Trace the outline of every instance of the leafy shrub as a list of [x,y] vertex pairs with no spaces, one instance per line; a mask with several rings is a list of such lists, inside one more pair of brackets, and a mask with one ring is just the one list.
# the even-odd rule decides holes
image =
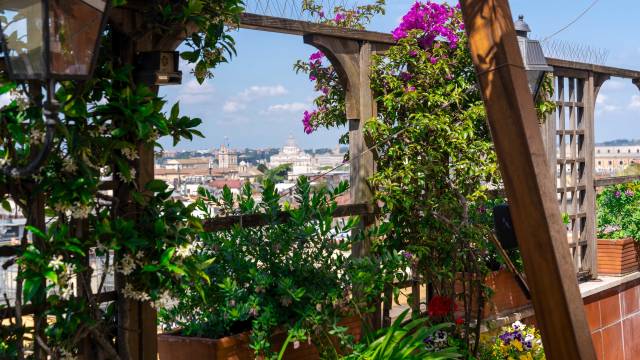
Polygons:
[[608,239],[634,238],[636,241],[640,240],[640,195],[637,190],[640,190],[640,182],[634,182],[634,183],[615,185],[607,187],[597,196],[597,234],[599,238]]
[[[351,354],[344,359],[347,360],[401,360],[424,359],[428,360],[461,358],[458,353],[456,347],[449,344],[444,330],[453,325],[445,323],[431,327],[427,325],[428,318],[415,319],[403,325],[409,310],[405,310],[393,323],[389,328],[382,329],[375,333],[371,341],[362,344]],[[444,344],[436,350],[428,344],[438,337],[438,343]]]
[[[338,353],[329,335],[339,338],[346,344],[350,343],[344,327],[337,326],[341,318],[368,311],[367,305],[382,294],[384,283],[393,281],[399,269],[406,269],[406,260],[399,253],[386,253],[361,259],[349,258],[350,247],[357,240],[348,234],[359,225],[356,217],[343,221],[334,221],[333,214],[337,206],[335,199],[349,188],[344,182],[332,191],[324,188],[313,191],[307,178],[302,177],[298,180],[294,196],[295,206],[287,203],[281,206],[282,199],[271,181],[264,182],[261,201],[254,200],[250,185],[246,184],[236,200],[227,187],[219,199],[203,189],[199,191],[204,200],[199,201],[198,206],[206,214],[212,204],[222,208],[224,214],[261,214],[268,225],[249,228],[237,225],[228,230],[201,234],[201,242],[191,251],[209,266],[204,270],[211,283],[203,284],[200,292],[195,286],[181,295],[178,306],[161,312],[162,321],[167,329],[181,329],[181,335],[216,338],[251,330],[251,347],[258,354],[275,357],[270,338],[275,331],[287,331],[291,341],[313,341],[326,358],[337,358]],[[369,236],[383,235],[384,228],[375,228]],[[354,289],[358,291],[358,302],[353,300]],[[283,209],[288,215],[283,217]]]

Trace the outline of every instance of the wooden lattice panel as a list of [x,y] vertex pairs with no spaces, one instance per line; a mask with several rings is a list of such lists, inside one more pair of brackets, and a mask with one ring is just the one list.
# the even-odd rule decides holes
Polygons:
[[583,276],[595,276],[595,194],[593,182],[593,113],[592,80],[587,73],[572,71],[566,75],[558,69],[554,78],[556,110],[547,120],[543,127],[550,162],[556,175],[557,197],[561,212],[568,215],[570,220],[567,226],[567,239],[577,273]]

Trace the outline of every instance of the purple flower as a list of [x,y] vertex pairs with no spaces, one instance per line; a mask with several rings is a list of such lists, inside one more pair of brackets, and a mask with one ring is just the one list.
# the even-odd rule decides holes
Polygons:
[[417,89],[413,86],[408,86],[404,89],[405,93],[413,92]]
[[324,10],[323,12],[322,9],[319,13],[319,17],[322,18],[326,17],[325,16]]
[[310,73],[309,78],[311,81],[316,81],[317,79],[317,77],[315,75],[311,74]]
[[454,76],[451,74],[447,74],[445,77],[445,79],[449,81],[452,80],[453,80]]
[[628,189],[625,191],[625,195],[629,197],[630,197],[634,196],[634,192],[632,190]]
[[404,82],[411,80],[413,77],[413,75],[407,72],[404,72],[400,73],[400,77]]
[[446,4],[440,4],[429,1],[422,3],[417,1],[402,19],[401,23],[397,28],[393,30],[392,35],[396,41],[406,37],[411,30],[420,30],[423,34],[420,40],[420,46],[426,49],[432,45],[436,39],[442,39],[448,41],[451,48],[456,48],[459,40],[458,36],[452,29],[462,30],[460,25],[460,21],[456,15],[458,8],[452,8]]
[[418,52],[415,50],[411,50],[409,53],[410,56],[415,58],[416,57],[418,56]]
[[622,197],[621,196],[621,192],[620,191],[616,191],[615,193],[615,197],[618,198]]
[[322,86],[321,91],[325,96],[329,94],[330,90],[328,87],[323,87]]
[[431,64],[436,64],[438,62],[438,58],[434,57],[430,57],[430,59],[429,59]]
[[311,61],[315,61],[320,60],[325,56],[323,52],[322,51],[318,51],[314,53],[309,57],[310,62]]
[[408,260],[409,260],[413,259],[414,255],[410,252],[406,251],[404,251],[402,255]]
[[342,13],[337,13],[335,16],[335,22],[341,22],[345,20],[346,19],[346,15]]
[[314,111],[310,113],[309,111],[305,111],[304,114],[302,121],[304,128],[305,133],[307,134],[311,134],[314,130],[314,129],[311,123],[312,117],[316,115],[317,113],[318,112]]

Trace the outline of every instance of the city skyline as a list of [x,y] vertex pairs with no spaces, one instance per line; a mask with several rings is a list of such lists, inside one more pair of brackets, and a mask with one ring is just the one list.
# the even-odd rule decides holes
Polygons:
[[[316,49],[302,43],[301,37],[248,30],[232,31],[237,43],[238,56],[214,70],[215,77],[198,86],[186,65],[181,66],[184,76],[182,85],[161,88],[161,95],[165,96],[169,104],[179,100],[183,114],[202,118],[203,124],[200,128],[207,138],[179,144],[176,149],[189,150],[219,146],[228,136],[230,145],[235,148],[255,147],[279,147],[290,134],[294,134],[302,148],[332,147],[336,145],[339,137],[346,129],[320,130],[310,135],[304,134],[301,122],[303,110],[312,109],[312,101],[315,96],[312,84],[303,74],[296,74],[291,66],[297,59],[305,59]],[[634,44],[634,37],[625,27],[634,20],[632,15],[640,12],[640,3],[624,0],[613,6],[601,1],[571,26],[552,38],[573,44],[585,44],[595,48],[610,50],[607,65],[640,70],[640,43]],[[640,91],[629,81],[613,79],[605,83],[597,99],[595,133],[597,142],[622,138],[640,138],[640,127],[634,114],[640,107]],[[587,0],[564,2],[515,0],[511,2],[513,16],[523,14],[533,31],[532,38],[544,39],[561,29],[583,11],[592,2]],[[368,28],[374,31],[390,32],[414,1],[395,0],[388,3],[386,15],[377,17]],[[168,138],[162,141],[166,149],[173,149]],[[604,26],[609,30],[599,31]]]

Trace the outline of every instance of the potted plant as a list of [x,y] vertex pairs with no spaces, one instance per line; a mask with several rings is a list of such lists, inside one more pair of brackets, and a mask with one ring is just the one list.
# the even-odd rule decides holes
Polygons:
[[[212,206],[218,207],[224,215],[243,215],[258,214],[264,218],[267,225],[249,228],[237,225],[230,229],[214,232],[202,232],[201,241],[187,250],[207,264],[204,271],[209,281],[185,291],[174,306],[160,311],[159,316],[167,333],[159,336],[159,359],[225,359],[282,358],[291,359],[338,358],[340,353],[348,352],[361,333],[361,314],[368,312],[367,305],[382,293],[384,283],[391,281],[399,269],[406,269],[406,260],[398,253],[355,259],[348,255],[354,240],[348,233],[358,225],[357,217],[335,222],[336,198],[349,188],[342,182],[334,191],[323,188],[313,191],[308,179],[300,177],[290,204],[278,194],[273,183],[268,180],[264,182],[260,201],[254,200],[251,186],[246,184],[236,199],[226,187],[220,199],[201,188],[197,208],[208,214]],[[373,229],[369,236],[381,235],[383,229]],[[355,288],[359,296],[352,296]],[[284,210],[289,216],[282,216]]]
[[606,187],[597,197],[598,273],[613,275],[623,275],[638,270],[638,241],[640,237],[640,196],[638,192],[640,182],[631,183]]

